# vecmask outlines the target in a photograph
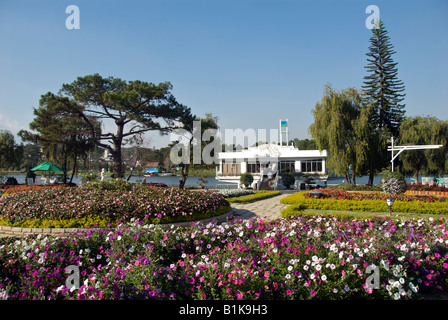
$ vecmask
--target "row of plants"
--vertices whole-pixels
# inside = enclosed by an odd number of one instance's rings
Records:
[[[307,209],[322,210],[350,211],[361,212],[388,212],[389,208],[385,200],[359,199],[356,200],[352,199],[317,199],[311,198],[307,192],[299,192],[281,199],[280,202],[284,204],[292,204],[293,206],[282,211],[282,216],[289,216],[293,214],[297,215],[301,215],[303,211]],[[393,211],[403,213],[414,213],[427,214],[448,215],[448,202],[444,201],[410,201],[396,200],[393,205]]]
[[[390,196],[396,200],[408,202],[418,201],[423,202],[444,202],[448,201],[448,198],[444,197],[426,196],[415,196],[403,194],[391,194],[374,192],[372,193],[352,192],[348,192],[341,189],[330,188],[324,189],[315,190],[321,192],[321,199],[351,200],[384,200]],[[314,194],[310,193],[303,193],[304,198],[312,198]]]
[[[279,195],[280,195],[280,191],[276,190],[257,190],[253,193],[255,194],[245,195],[241,196],[227,199],[230,203],[245,203],[264,199]]]
[[[348,183],[345,184],[339,184],[334,186],[328,187],[330,188],[339,189],[347,191],[382,191],[381,186],[382,185],[371,185],[373,186],[368,185],[358,184],[356,185]]]
[[[425,295],[448,290],[448,230],[446,221],[426,219],[401,221],[388,218],[356,219],[350,221],[328,216],[304,216],[291,219],[282,219],[272,222],[255,219],[235,221],[218,225],[213,223],[198,225],[185,229],[164,229],[138,221],[119,225],[113,230],[93,229],[59,237],[51,236],[31,236],[13,241],[0,238],[0,299],[92,299],[96,300],[125,298],[130,299],[294,299],[418,299]],[[78,268],[80,281],[68,280],[67,267]],[[372,267],[378,276],[373,278]]]
[[[27,226],[31,224],[35,227],[39,227],[49,223],[63,225],[77,223],[81,228],[91,225],[92,218],[96,225],[101,218],[104,224],[111,222],[116,225],[121,221],[129,221],[133,218],[155,223],[170,223],[203,219],[222,214],[231,210],[223,195],[207,191],[201,192],[168,188],[148,188],[138,187],[131,191],[113,190],[101,190],[81,188],[47,188],[30,192],[21,192],[5,196],[0,198],[0,224],[14,226]]]
[[[76,187],[76,184],[65,184],[43,185],[30,185],[22,184],[20,185],[13,185],[6,188],[1,191],[3,191],[2,196],[10,195],[15,193],[33,191],[47,189],[55,189],[71,187]]]
[[[428,184],[416,183],[414,184],[407,184],[407,190],[412,191],[435,191],[448,192],[448,188],[444,186],[440,186],[437,184]]]

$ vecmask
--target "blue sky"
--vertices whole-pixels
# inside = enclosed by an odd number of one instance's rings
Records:
[[[366,28],[365,22],[369,15],[365,13],[367,5],[377,5],[396,52],[394,58],[398,65],[398,77],[404,82],[406,89],[406,115],[432,115],[444,120],[448,119],[448,0],[411,1],[397,0],[340,0],[293,1],[281,0],[165,0],[130,1],[119,0],[44,0],[38,1],[0,0],[0,130],[9,130],[14,133],[21,129],[27,129],[33,118],[33,107],[37,107],[41,95],[49,91],[57,92],[63,84],[73,82],[77,77],[95,73],[130,80],[141,80],[156,83],[170,81],[173,85],[173,93],[180,102],[191,107],[192,111],[200,117],[209,112],[218,117],[221,129],[278,129],[279,119],[289,118],[290,138],[309,139],[308,128],[313,121],[311,110],[322,97],[324,84],[330,83],[337,89],[362,86],[371,31]],[[80,30],[70,30],[65,27],[66,7],[73,4],[78,6],[80,11]],[[161,147],[168,141],[154,134],[149,142],[151,146]]]

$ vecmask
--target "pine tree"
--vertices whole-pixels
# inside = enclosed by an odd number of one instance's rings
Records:
[[[398,136],[400,123],[404,118],[404,104],[401,104],[406,94],[402,93],[405,89],[402,81],[397,79],[397,63],[393,60],[392,55],[396,53],[393,49],[387,32],[381,20],[377,20],[376,27],[372,29],[372,35],[370,39],[371,45],[367,54],[368,65],[365,67],[368,71],[369,75],[364,77],[364,84],[363,88],[366,96],[366,103],[372,106],[372,111],[370,120],[375,127],[379,129],[387,128],[393,136]]]

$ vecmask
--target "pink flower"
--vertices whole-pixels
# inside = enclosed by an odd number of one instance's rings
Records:
[[[442,264],[443,268],[448,269],[448,263],[444,263]]]
[[[286,292],[287,295],[290,295],[291,294],[291,290],[288,289]]]
[[[311,290],[310,294],[313,298],[315,295],[316,294],[314,290]]]
[[[243,297],[243,293],[242,293],[238,291],[236,291],[236,295],[237,299],[242,299]]]

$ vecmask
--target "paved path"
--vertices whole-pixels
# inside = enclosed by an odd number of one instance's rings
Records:
[[[249,203],[231,203],[232,208],[234,212],[234,215],[241,219],[248,219],[258,217],[264,220],[272,221],[281,218],[281,211],[289,205],[280,204],[280,200],[286,196],[297,191],[292,191],[290,190],[286,191],[282,190],[280,195],[257,201]]]

